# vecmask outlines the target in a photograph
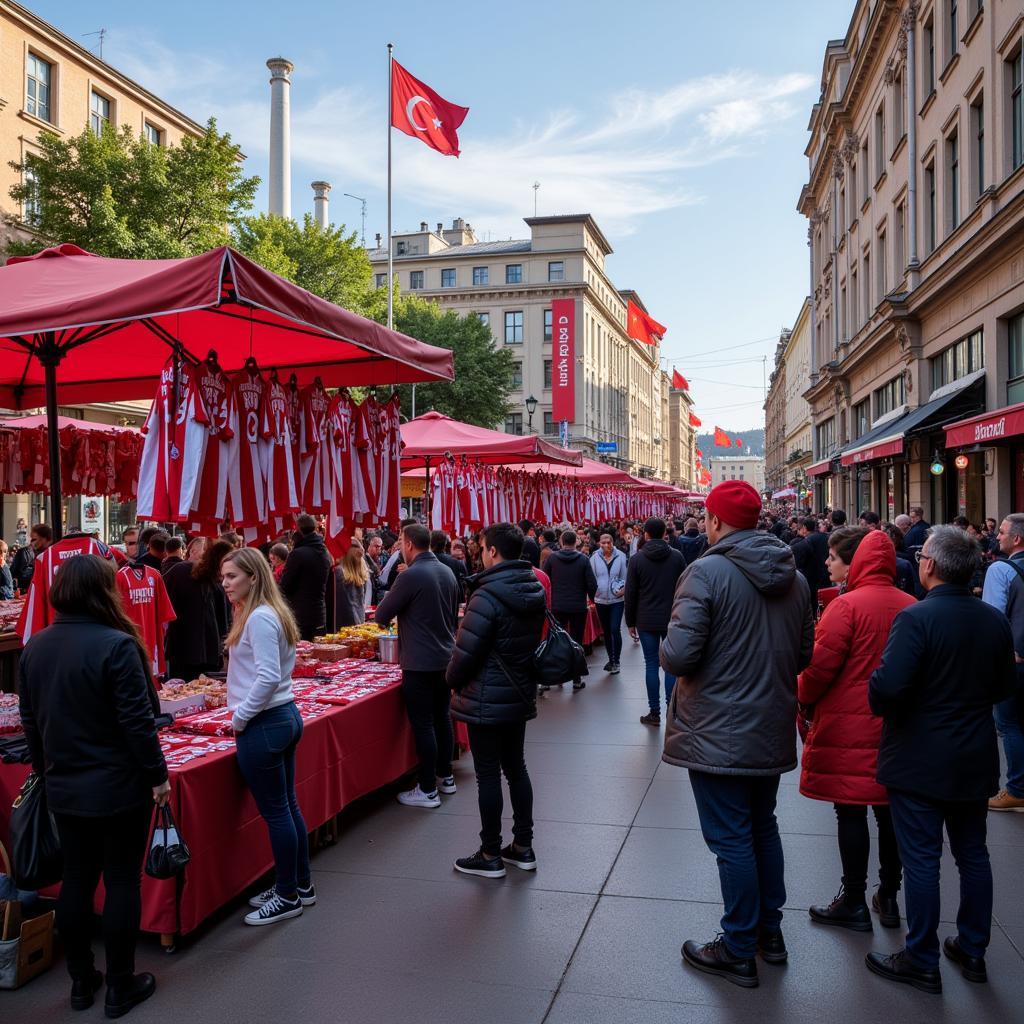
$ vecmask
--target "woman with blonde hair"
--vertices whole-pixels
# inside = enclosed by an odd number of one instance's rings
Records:
[[[250,900],[254,910],[244,918],[246,924],[262,926],[301,915],[303,908],[317,902],[309,865],[308,834],[295,792],[295,752],[304,727],[292,695],[292,678],[299,632],[294,617],[274,581],[267,561],[260,551],[244,547],[228,554],[221,566],[223,588],[234,609],[233,623],[225,644],[229,654],[227,681],[227,707],[231,710],[240,770],[268,827],[276,871],[276,885]]]
[[[341,560],[335,572],[336,588],[336,623],[338,627],[360,624],[365,622],[365,610],[372,598],[372,588],[369,571],[365,561],[363,545],[357,540],[353,539],[350,546]]]

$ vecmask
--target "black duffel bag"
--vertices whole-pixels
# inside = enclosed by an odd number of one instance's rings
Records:
[[[36,891],[59,882],[63,874],[63,859],[55,823],[48,809],[43,778],[32,771],[26,779],[12,807],[10,819],[11,853],[14,879],[18,887],[24,890]]]
[[[588,669],[586,655],[581,645],[577,643],[561,625],[549,610],[545,613],[550,627],[548,635],[539,645],[534,655],[534,664],[538,684],[545,686],[553,686],[588,675]]]

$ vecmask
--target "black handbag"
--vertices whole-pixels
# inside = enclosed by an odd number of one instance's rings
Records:
[[[26,779],[12,807],[10,820],[11,851],[15,883],[22,889],[36,891],[59,882],[63,874],[63,859],[55,823],[48,809],[43,778],[32,771]]]
[[[549,633],[534,652],[534,664],[538,683],[547,686],[554,686],[589,674],[585,651],[562,627],[550,610],[545,612],[549,625]]]
[[[156,879],[170,879],[182,872],[190,860],[190,853],[179,833],[169,806],[166,804],[156,809],[150,843],[145,865],[146,874]]]

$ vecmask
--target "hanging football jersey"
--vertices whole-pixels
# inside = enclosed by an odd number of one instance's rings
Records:
[[[228,474],[229,514],[235,525],[244,528],[256,528],[267,522],[267,499],[264,473],[269,445],[264,429],[264,410],[266,383],[253,363],[235,375],[231,381],[233,400],[231,404],[230,427],[234,435],[229,442],[229,470]]]
[[[262,432],[268,442],[265,451],[265,472],[268,514],[274,521],[274,529],[278,532],[291,525],[293,514],[300,510],[296,467],[293,456],[288,389],[273,375],[267,386],[263,407]]]
[[[330,501],[331,485],[331,453],[327,438],[330,398],[318,378],[300,393],[299,426],[299,448],[302,507],[310,514],[322,514],[327,512]]]
[[[128,564],[117,572],[116,581],[125,610],[140,629],[154,677],[163,677],[167,672],[164,648],[165,626],[176,618],[160,572],[149,566]]]
[[[199,389],[204,401],[209,420],[205,441],[199,490],[193,500],[192,521],[193,528],[204,533],[213,533],[226,516],[230,451],[229,443],[234,434],[231,425],[233,397],[230,382],[214,359],[209,357],[197,370]]]

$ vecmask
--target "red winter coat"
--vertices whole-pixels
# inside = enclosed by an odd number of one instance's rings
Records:
[[[853,558],[847,580],[847,591],[828,605],[817,626],[812,662],[798,679],[798,700],[814,707],[813,720],[803,749],[800,793],[811,798],[844,804],[887,805],[887,790],[876,782],[876,762],[884,722],[869,711],[868,686],[872,672],[878,667],[895,616],[916,600],[895,587],[896,557],[892,541],[878,530],[865,536]]]

